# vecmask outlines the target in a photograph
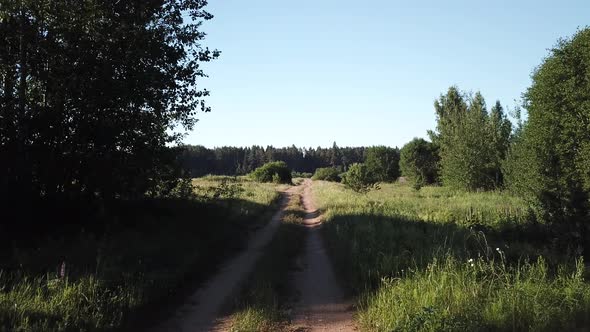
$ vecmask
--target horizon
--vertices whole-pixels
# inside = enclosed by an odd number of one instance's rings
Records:
[[[502,2],[486,5],[457,0],[443,3],[428,1],[420,5],[395,4],[380,0],[364,4],[331,0],[318,4],[310,0],[287,4],[266,0],[259,1],[254,4],[232,0],[209,3],[208,10],[215,18],[202,26],[207,35],[206,46],[222,51],[220,58],[202,67],[210,77],[199,82],[212,93],[206,100],[213,112],[197,114],[199,121],[182,142],[189,145],[218,146],[331,146],[334,141],[343,146],[362,146],[381,145],[401,147],[415,137],[427,138],[427,130],[436,128],[433,101],[455,84],[463,91],[483,93],[488,109],[499,99],[508,115],[520,101],[521,95],[530,85],[530,75],[560,38],[568,38],[587,23],[588,4],[581,1],[552,2],[522,1],[518,3]]]

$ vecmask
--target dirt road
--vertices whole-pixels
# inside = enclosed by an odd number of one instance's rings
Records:
[[[302,269],[292,274],[293,285],[298,293],[298,300],[293,309],[293,319],[288,331],[356,331],[353,319],[352,302],[346,299],[335,276],[331,263],[324,247],[319,227],[321,223],[319,213],[314,204],[311,191],[311,180],[306,179],[303,184],[302,200],[306,215],[303,223],[308,229],[303,256],[299,259]],[[236,294],[242,281],[248,276],[265,247],[271,240],[279,226],[287,203],[292,195],[298,195],[302,187],[297,186],[289,189],[282,193],[281,207],[268,224],[252,236],[245,251],[225,264],[211,280],[189,297],[183,306],[176,312],[174,316],[149,332],[189,332],[212,331],[228,331],[228,317],[220,317],[222,307],[232,295]]]
[[[294,310],[295,314],[292,325],[295,331],[356,331],[353,317],[352,302],[346,298],[335,276],[332,265],[326,252],[320,232],[320,217],[313,201],[311,190],[311,180],[305,179],[302,199],[304,207],[307,213],[304,223],[309,229],[303,258],[303,271],[293,273],[294,285],[301,296]]]
[[[204,285],[187,299],[184,305],[176,312],[175,316],[150,331],[157,332],[198,332],[216,329],[216,320],[223,306],[231,295],[235,293],[243,279],[248,276],[265,247],[271,240],[279,226],[286,205],[289,200],[290,195],[296,191],[298,187],[293,187],[282,193],[281,207],[266,226],[255,233],[249,241],[246,249],[240,254],[228,262]]]

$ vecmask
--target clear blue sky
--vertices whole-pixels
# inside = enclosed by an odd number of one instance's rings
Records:
[[[435,127],[433,101],[451,85],[457,85],[463,90],[483,92],[489,107],[497,99],[512,109],[530,82],[530,74],[560,37],[570,37],[578,28],[590,24],[590,0],[467,1],[307,0],[292,1],[274,0],[211,0],[207,9],[216,17],[202,26],[208,35],[205,45],[222,50],[222,57],[204,67],[210,77],[201,83],[213,94],[207,101],[214,111],[198,116],[200,120],[184,142],[190,144],[200,144],[209,147],[228,145],[234,146],[269,145],[279,147],[293,144],[306,147],[329,146],[335,141],[341,146],[365,146],[376,145],[401,146],[414,137],[426,137],[426,131]]]

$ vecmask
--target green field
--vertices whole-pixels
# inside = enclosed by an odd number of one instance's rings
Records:
[[[192,181],[197,187],[197,196],[191,200],[159,200],[117,203],[101,219],[108,226],[106,230],[57,230],[42,242],[37,242],[34,247],[27,246],[25,241],[13,241],[12,252],[3,259],[0,275],[0,331],[93,331],[138,328],[155,322],[145,317],[159,318],[167,312],[165,306],[172,306],[183,299],[183,291],[188,292],[213,271],[216,265],[230,254],[242,248],[248,232],[263,225],[276,210],[278,195],[276,185],[254,183],[244,178],[206,177]],[[65,261],[65,277],[60,279],[57,271]]]
[[[347,190],[340,184],[325,182],[314,182],[313,192],[325,218],[324,234],[335,264],[341,276],[357,297],[358,319],[363,331],[450,331],[469,330],[551,331],[557,328],[572,329],[590,325],[590,284],[584,280],[585,269],[583,261],[553,247],[542,225],[536,225],[524,202],[501,192],[466,193],[439,187],[427,187],[417,191],[408,186],[396,184],[382,184],[381,189],[364,195]]]

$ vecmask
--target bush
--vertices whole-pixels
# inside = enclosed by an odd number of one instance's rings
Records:
[[[312,180],[320,180],[336,182],[340,182],[341,180],[339,173],[339,170],[333,167],[327,167],[325,168],[317,168],[312,178]]]
[[[360,193],[366,193],[372,189],[377,188],[375,185],[376,181],[374,179],[370,174],[366,165],[358,163],[355,163],[349,167],[348,171],[343,175],[342,179],[342,183],[348,188]]]
[[[403,176],[405,176],[413,185],[417,189],[425,185],[436,183],[438,178],[438,167],[439,159],[437,149],[435,145],[420,138],[415,138],[401,149],[400,154],[400,168]]]
[[[311,173],[305,172],[301,172],[293,171],[292,174],[292,178],[311,178],[313,174]]]
[[[397,148],[393,148],[382,146],[375,146],[368,149],[365,164],[368,170],[368,172],[375,180],[375,182],[394,182],[400,176],[399,163],[400,158],[399,155],[399,151]]]
[[[256,181],[261,182],[268,182],[290,184],[292,181],[292,176],[291,171],[285,162],[281,161],[276,161],[267,163],[260,167],[256,169],[251,173],[251,177]]]

